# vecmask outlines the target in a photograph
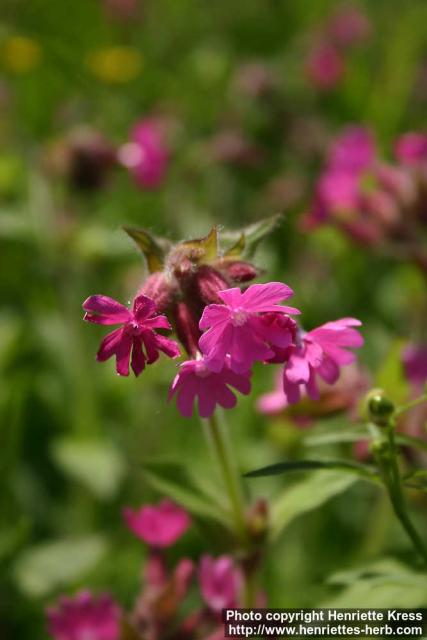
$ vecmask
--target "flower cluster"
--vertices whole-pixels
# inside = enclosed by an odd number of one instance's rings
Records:
[[[72,597],[61,597],[56,605],[47,609],[48,632],[56,640],[119,640],[122,631],[127,630],[130,637],[142,637],[152,640],[165,637],[190,639],[198,637],[201,629],[207,637],[212,633],[217,633],[220,628],[222,608],[241,605],[242,574],[232,556],[225,555],[217,556],[203,555],[196,564],[192,559],[185,557],[180,559],[174,567],[169,568],[165,552],[166,548],[172,546],[185,532],[191,523],[188,513],[181,507],[167,499],[157,505],[144,505],[135,511],[129,508],[123,510],[124,519],[132,533],[149,545],[148,556],[144,566],[142,588],[130,613],[126,612],[108,595],[96,596],[85,590]],[[182,617],[180,610],[194,577],[200,594],[200,602],[198,608]]]
[[[310,212],[305,216],[303,226],[309,230],[326,223],[334,224],[360,243],[372,245],[386,241],[394,247],[394,253],[405,255],[409,254],[420,263],[426,263],[427,258],[419,243],[420,234],[425,233],[426,219],[424,202],[427,191],[427,136],[415,133],[404,134],[397,141],[395,147],[396,162],[392,164],[382,161],[378,154],[372,132],[362,127],[350,127],[339,136],[330,148],[325,169],[319,178]]]
[[[313,400],[319,397],[316,380],[317,376],[330,385],[338,380],[341,366],[351,364],[355,359],[354,354],[346,349],[360,347],[364,341],[356,329],[361,323],[351,317],[327,323],[305,334],[291,317],[300,313],[298,309],[280,304],[294,293],[288,286],[279,282],[272,282],[265,284],[253,284],[243,291],[237,287],[216,291],[218,303],[210,304],[204,308],[199,324],[200,331],[204,331],[199,340],[196,357],[181,364],[170,390],[169,397],[177,396],[177,404],[182,416],[191,417],[196,399],[200,416],[206,418],[211,416],[217,405],[230,409],[237,403],[232,388],[246,395],[250,392],[251,369],[255,362],[283,364],[283,400],[291,404],[299,401],[303,388]],[[175,342],[156,332],[160,329],[172,329],[166,317],[157,314],[155,301],[140,294],[134,301],[132,311],[105,296],[91,296],[84,304],[85,320],[102,324],[122,323],[122,327],[106,335],[98,353],[98,360],[105,360],[114,355],[117,363],[117,373],[128,376],[130,359],[135,376],[143,370],[145,363],[150,364],[158,358],[159,350],[171,357],[176,357],[180,350]],[[133,527],[138,529],[138,522],[132,514],[128,514],[129,522],[133,522]]]
[[[189,359],[181,363],[169,391],[169,399],[176,398],[178,409],[183,416],[191,417],[196,403],[200,417],[209,418],[218,405],[226,409],[234,407],[237,401],[235,391],[247,396],[251,390],[251,373],[255,363],[282,365],[281,384],[282,401],[285,405],[299,402],[302,392],[306,392],[312,399],[319,399],[317,380],[332,385],[338,380],[341,367],[353,363],[356,357],[347,349],[359,348],[364,341],[356,328],[362,323],[351,317],[324,324],[306,334],[293,317],[300,314],[299,309],[284,304],[294,293],[289,286],[280,282],[246,285],[259,271],[239,255],[245,244],[244,234],[226,253],[218,251],[216,228],[205,238],[184,242],[169,248],[167,255],[161,254],[161,244],[142,230],[128,229],[129,235],[143,248],[151,273],[139,289],[130,309],[109,297],[100,295],[91,296],[84,302],[85,320],[102,325],[121,325],[103,339],[97,355],[99,362],[115,356],[117,374],[128,376],[130,366],[136,376],[158,359],[160,352],[174,359],[181,353],[178,343],[164,335],[164,331],[174,331]],[[346,162],[353,167],[363,165],[370,145],[364,145],[350,162],[339,146],[334,151],[337,162]],[[144,516],[137,517],[129,513],[128,517],[136,529]]]

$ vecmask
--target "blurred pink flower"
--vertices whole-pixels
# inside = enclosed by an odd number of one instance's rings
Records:
[[[160,120],[155,118],[148,118],[137,123],[131,133],[131,141],[121,147],[118,154],[119,162],[130,170],[137,184],[145,189],[155,189],[161,185],[165,177],[169,162],[169,151],[166,144],[166,139],[164,127]]]
[[[305,63],[305,69],[307,77],[315,87],[321,90],[329,90],[335,87],[343,77],[345,66],[344,60],[339,50],[331,44],[327,42],[321,42],[314,47],[310,52]]]
[[[152,548],[144,565],[143,590],[139,595],[130,619],[134,628],[144,640],[154,640],[169,637],[171,626],[175,627],[180,606],[186,595],[194,572],[194,564],[189,558],[182,558],[172,570],[167,570],[164,555],[160,550]]]
[[[372,32],[372,26],[367,16],[358,6],[348,5],[344,5],[339,7],[329,20],[327,27],[327,31],[334,42],[339,46],[344,48],[360,44],[366,41],[370,36]]]
[[[293,404],[299,402],[301,397],[301,391],[305,388],[309,397],[314,400],[320,398],[316,382],[316,375],[320,376],[326,383],[333,384],[337,381],[340,373],[340,367],[354,362],[356,356],[351,352],[346,350],[345,347],[357,348],[363,345],[363,339],[359,332],[352,327],[361,326],[360,321],[352,318],[345,318],[327,323],[301,336],[299,346],[291,346],[289,357],[285,365],[283,373],[283,389],[288,403]]]
[[[213,304],[206,307],[199,324],[202,330],[208,329],[199,340],[200,349],[205,356],[205,364],[213,371],[218,373],[223,369],[227,356],[229,356],[229,367],[238,374],[248,372],[255,361],[264,361],[274,357],[275,353],[270,345],[277,347],[288,346],[289,331],[275,331],[263,322],[260,313],[275,313],[298,314],[298,309],[277,304],[292,296],[294,292],[287,285],[277,282],[271,283],[250,285],[243,293],[239,288],[227,289],[218,293],[224,304]]]
[[[124,376],[129,375],[129,363],[136,377],[145,369],[145,363],[151,364],[157,360],[161,351],[171,358],[179,357],[180,351],[176,342],[155,332],[159,329],[172,329],[165,315],[156,315],[156,305],[154,301],[143,295],[136,297],[133,303],[132,311],[117,301],[107,296],[99,295],[92,295],[82,304],[85,312],[84,321],[105,325],[123,324],[123,326],[108,334],[103,340],[97,354],[97,361],[105,361],[115,354],[117,374]],[[144,345],[145,353],[143,352],[142,345]]]
[[[201,417],[208,418],[213,414],[217,404],[228,409],[234,407],[237,401],[236,397],[229,387],[233,387],[245,395],[249,394],[251,389],[250,372],[237,373],[231,370],[228,357],[225,361],[222,371],[214,372],[207,367],[205,359],[191,360],[185,362],[180,366],[180,370],[173,382],[169,394],[169,400],[176,394],[178,409],[184,417],[191,417],[196,397],[198,400],[198,412]]]
[[[372,132],[365,128],[360,126],[350,126],[344,130],[342,134],[335,140],[328,154],[328,165],[329,169],[337,169],[357,173],[367,169],[374,163],[376,151],[374,138]]]
[[[94,596],[88,591],[83,591],[72,597],[61,597],[56,606],[47,609],[48,629],[49,634],[56,640],[118,640],[120,634],[119,623],[121,614],[119,606],[115,603],[109,595]]]
[[[136,536],[154,547],[163,548],[173,545],[185,532],[191,524],[191,519],[187,512],[181,507],[172,502],[171,500],[165,499],[157,505],[144,505],[139,510],[134,510],[128,507],[124,508],[123,512],[123,516],[128,527]]]
[[[210,152],[213,160],[217,162],[245,167],[255,167],[263,157],[263,153],[262,149],[249,139],[245,133],[237,129],[228,128],[218,132],[217,134],[213,136],[210,142]]]
[[[407,379],[416,387],[421,387],[427,380],[427,344],[421,345],[415,345],[411,344],[406,347],[403,352],[403,363]]]
[[[395,152],[399,161],[406,165],[415,166],[423,162],[427,162],[427,135],[422,133],[412,132],[403,135],[397,139],[395,147]]]
[[[220,612],[224,608],[232,607],[236,606],[241,585],[241,575],[232,558],[225,555],[215,558],[205,554],[201,559],[199,570],[199,582],[202,596],[209,608],[216,612]]]

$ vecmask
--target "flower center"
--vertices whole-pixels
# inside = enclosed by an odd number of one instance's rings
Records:
[[[234,326],[239,327],[237,326],[242,326],[246,323],[249,316],[248,312],[242,308],[237,308],[231,311],[230,318],[233,325]]]
[[[208,377],[211,373],[211,372],[206,366],[203,362],[199,361],[201,362],[197,362],[195,369],[195,373],[198,378],[204,378]]]
[[[139,334],[141,328],[139,324],[136,320],[131,320],[127,323],[126,328],[126,332],[130,335],[134,336]]]

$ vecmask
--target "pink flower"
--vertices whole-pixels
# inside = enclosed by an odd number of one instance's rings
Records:
[[[398,159],[400,161],[404,164],[412,166],[416,166],[422,162],[427,162],[427,134],[412,132],[401,136],[398,139],[395,146],[395,152]]]
[[[47,610],[48,632],[56,640],[102,640],[118,640],[120,635],[119,622],[121,613],[118,605],[107,595],[94,596],[88,591],[83,591],[72,597],[64,597],[60,598],[57,605]]]
[[[361,325],[360,321],[352,318],[345,318],[327,323],[303,335],[299,345],[291,347],[289,357],[283,371],[283,389],[288,403],[293,404],[299,402],[301,395],[301,390],[305,388],[309,397],[314,400],[318,399],[319,395],[316,383],[316,375],[320,376],[326,383],[333,384],[337,381],[340,373],[340,367],[352,363],[355,359],[355,355],[351,352],[346,350],[345,347],[357,348],[363,345],[363,339],[359,332],[352,327]]]
[[[208,606],[215,612],[220,612],[222,608],[235,607],[241,585],[241,575],[230,556],[225,555],[215,558],[205,555],[201,558],[199,570],[199,581],[202,596]]]
[[[213,372],[207,365],[205,359],[186,361],[180,366],[180,370],[173,382],[169,394],[169,400],[176,394],[178,409],[184,417],[191,417],[193,412],[193,406],[197,397],[199,415],[204,418],[210,417],[213,413],[217,404],[228,409],[236,405],[236,397],[229,387],[233,387],[245,395],[249,394],[251,387],[250,378],[250,372],[237,373],[231,370],[228,358],[220,372]]]
[[[321,42],[311,51],[306,61],[306,74],[314,86],[321,90],[329,90],[336,86],[341,79],[344,73],[344,60],[339,50],[332,45],[326,42]]]
[[[123,516],[128,527],[136,536],[152,546],[162,548],[173,545],[185,532],[192,523],[188,514],[185,510],[166,498],[157,505],[146,505],[135,511],[128,507],[123,510]]]
[[[206,307],[199,324],[202,330],[207,329],[200,339],[199,346],[205,357],[205,362],[209,369],[218,373],[223,369],[227,356],[229,356],[229,366],[236,373],[248,372],[255,361],[264,361],[273,358],[275,353],[271,346],[279,347],[287,346],[289,335],[288,330],[274,331],[262,320],[261,314],[270,313],[299,314],[297,309],[277,304],[293,295],[293,291],[286,285],[278,282],[264,284],[250,285],[243,293],[239,288],[233,288],[218,292],[218,296],[224,301],[223,305],[213,304]]]
[[[84,320],[98,324],[107,325],[122,324],[123,326],[108,334],[104,339],[97,354],[97,361],[105,361],[115,354],[117,374],[124,376],[129,375],[129,365],[130,361],[136,377],[143,371],[146,363],[151,364],[157,360],[161,351],[171,358],[177,357],[180,353],[177,343],[164,336],[157,333],[158,329],[172,329],[165,315],[156,315],[156,305],[154,301],[143,295],[136,297],[133,303],[132,311],[112,298],[101,295],[92,295],[83,304],[83,308],[86,312]],[[144,345],[145,353],[143,352],[142,345]]]
[[[169,162],[169,152],[166,145],[164,132],[162,124],[159,119],[153,118],[148,118],[137,123],[131,133],[131,141],[120,149],[119,154],[119,159],[123,165],[127,167],[132,173],[137,184],[146,189],[154,189],[160,186],[164,179]]]
[[[358,173],[369,168],[373,163],[375,159],[375,143],[372,133],[364,127],[356,126],[350,126],[336,139],[329,152],[328,165],[329,169],[338,169]]]

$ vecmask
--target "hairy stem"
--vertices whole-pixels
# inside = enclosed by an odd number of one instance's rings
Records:
[[[247,532],[245,514],[245,507],[242,489],[240,483],[240,479],[230,450],[229,443],[221,426],[215,414],[206,420],[208,437],[219,467],[228,496],[233,517],[236,533],[242,543],[246,544],[248,536]]]

